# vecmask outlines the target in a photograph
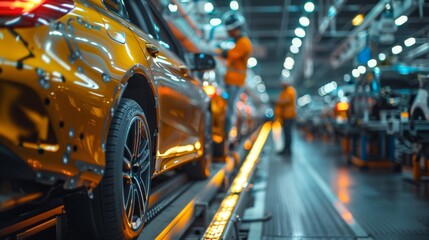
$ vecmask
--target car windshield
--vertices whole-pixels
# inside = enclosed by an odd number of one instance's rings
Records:
[[[389,87],[393,89],[415,89],[419,87],[419,83],[417,77],[418,74],[416,73],[401,74],[397,72],[392,71],[390,72],[385,72],[381,73],[380,77],[380,81],[381,87]]]

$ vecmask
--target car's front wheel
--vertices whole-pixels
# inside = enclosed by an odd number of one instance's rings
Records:
[[[106,148],[106,164],[105,173],[103,179],[99,185],[94,191],[94,199],[90,200],[86,200],[83,209],[78,209],[72,205],[83,205],[69,201],[72,206],[68,211],[73,217],[75,224],[76,231],[86,228],[84,219],[90,219],[92,228],[91,231],[95,233],[94,236],[101,239],[132,239],[137,237],[141,233],[146,217],[149,195],[151,174],[152,146],[150,130],[144,113],[140,106],[134,101],[129,99],[123,99],[120,103],[116,111],[109,131]]]

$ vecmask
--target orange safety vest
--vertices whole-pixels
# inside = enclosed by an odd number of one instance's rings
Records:
[[[275,108],[275,112],[278,117],[282,119],[294,119],[296,116],[296,104],[295,106],[296,98],[296,91],[294,87],[291,86],[285,87],[278,97],[278,101]]]
[[[250,57],[252,50],[252,46],[251,42],[249,38],[242,35],[236,42],[234,48],[230,49],[227,53],[227,71],[225,77],[225,83],[229,85],[243,86],[245,82],[248,58]]]

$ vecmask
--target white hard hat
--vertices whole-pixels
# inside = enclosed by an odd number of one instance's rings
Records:
[[[244,26],[245,21],[244,17],[236,12],[232,12],[232,11],[224,14],[223,19],[224,24],[227,31],[228,29],[228,31],[241,27],[243,24]]]

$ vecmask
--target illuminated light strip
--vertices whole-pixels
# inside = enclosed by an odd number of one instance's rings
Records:
[[[270,131],[272,123],[268,122],[264,124],[258,137],[249,153],[244,162],[232,184],[230,190],[231,193],[241,193],[242,189],[246,187],[248,183],[248,179],[260,154]]]
[[[268,137],[272,124],[271,122],[266,122],[263,126],[259,135],[244,162],[232,184],[229,192],[226,198],[222,202],[212,221],[209,226],[204,235],[203,239],[210,240],[221,239],[222,236],[226,228],[232,214],[239,199],[241,191],[248,186],[249,178],[255,167],[257,161],[264,145]]]

